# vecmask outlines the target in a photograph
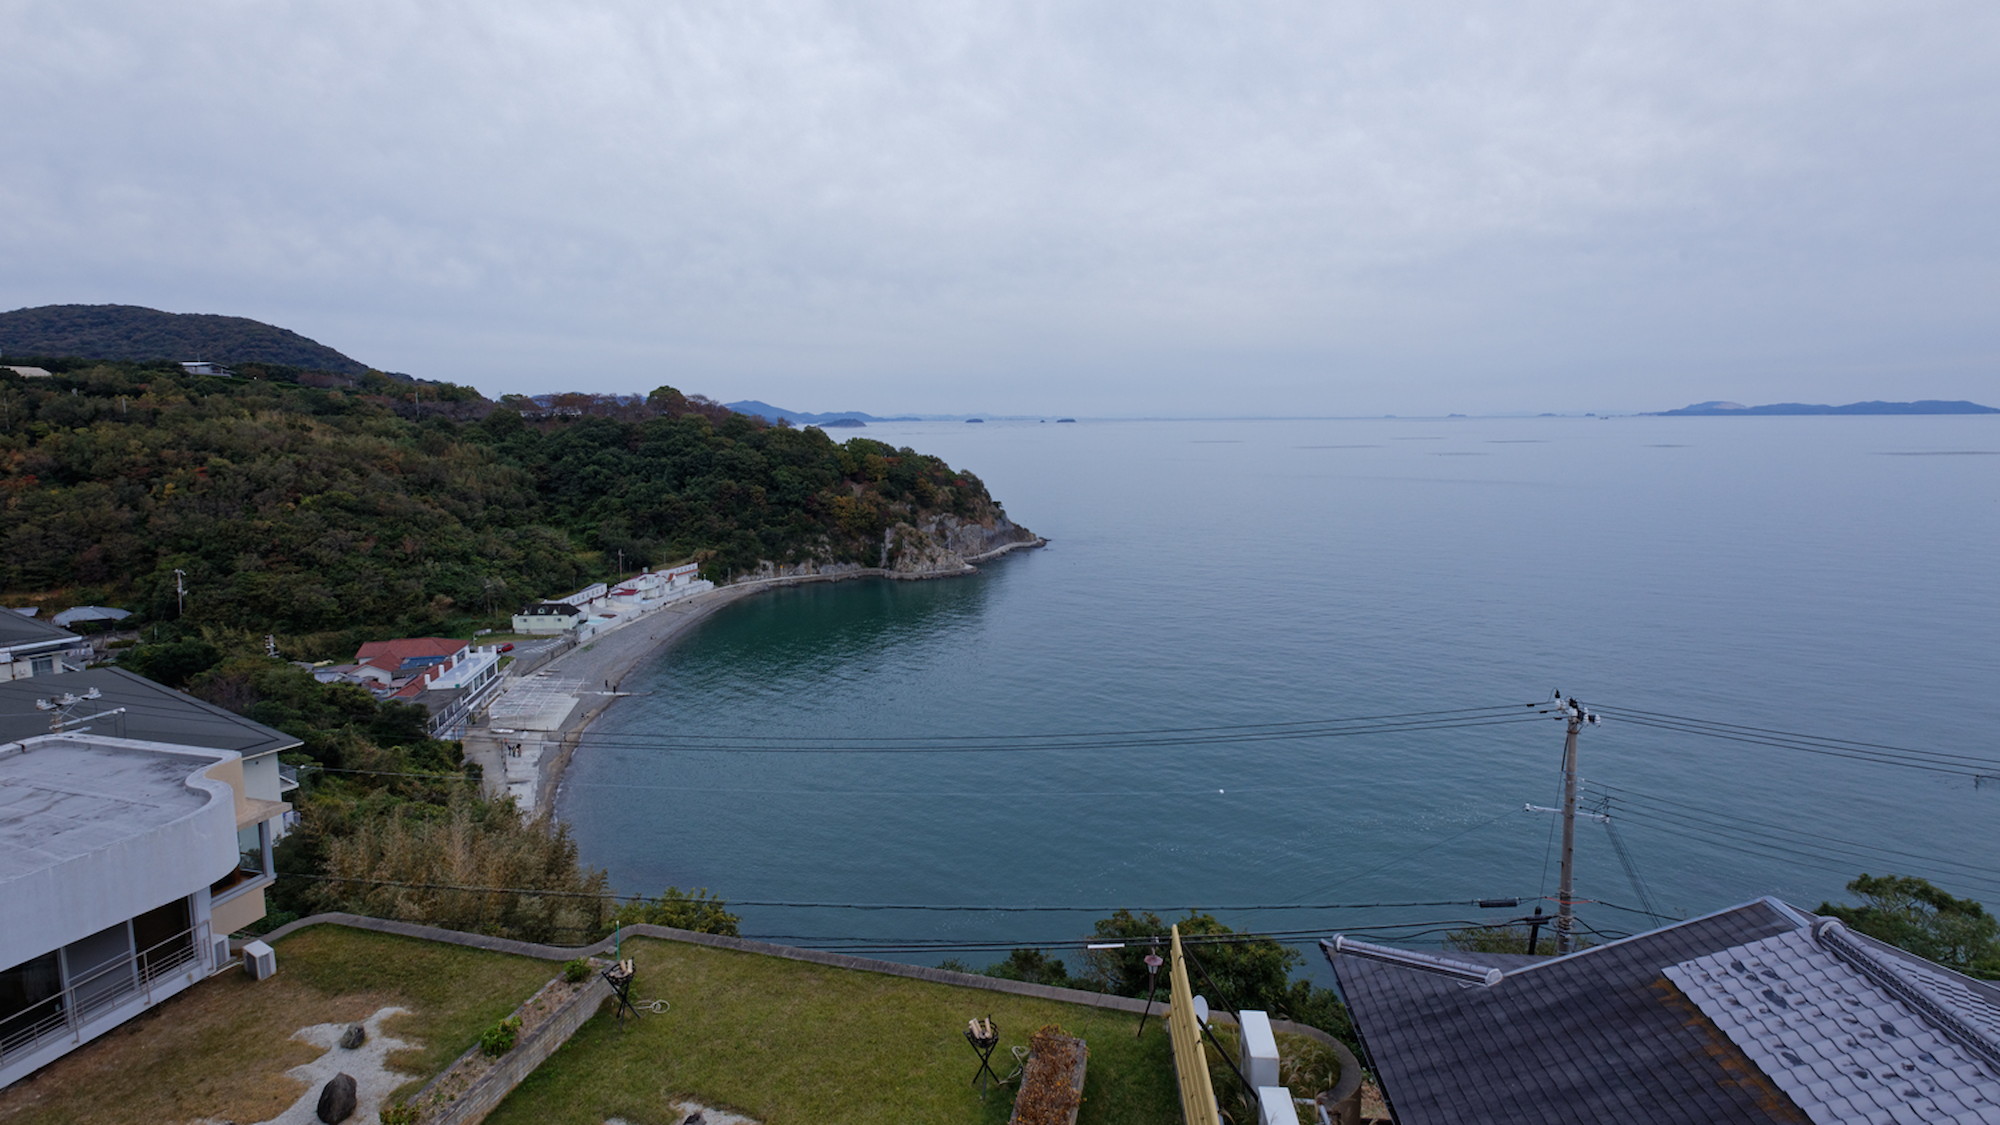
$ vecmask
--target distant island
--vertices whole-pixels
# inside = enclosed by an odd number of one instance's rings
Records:
[[[1708,401],[1669,411],[1656,412],[1651,416],[1767,416],[1790,415],[1913,415],[2000,414],[2000,409],[1965,401],[1921,400],[1910,402],[1866,401],[1837,406],[1821,404],[1785,403],[1751,406],[1725,401]]]
[[[761,418],[768,422],[786,421],[796,424],[825,426],[831,424],[845,426],[865,425],[876,422],[913,421],[918,419],[911,416],[879,417],[864,412],[854,411],[822,412],[818,413],[789,410],[757,400],[743,400],[722,404],[728,409],[734,412]]]

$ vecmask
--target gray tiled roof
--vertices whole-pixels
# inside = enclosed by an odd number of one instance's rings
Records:
[[[5,647],[58,641],[81,642],[81,638],[71,632],[40,619],[5,610],[0,610],[0,647]]]
[[[94,734],[241,752],[246,757],[297,746],[301,740],[120,668],[96,668],[50,676],[34,677],[0,683],[0,742],[49,733],[49,715],[37,709],[34,701],[67,693],[80,696],[92,688],[100,690],[101,698],[81,706],[76,713],[90,715],[124,706],[126,714],[88,723]]]
[[[1323,943],[1400,1125],[1524,1125],[1548,1121],[1680,1123],[2000,1123],[2000,990],[1765,899],[1571,955],[1505,971],[1491,986],[1426,968],[1423,962],[1342,939]],[[1456,954],[1468,970],[1492,961]]]
[[[1872,1121],[1972,1125],[2000,1120],[2000,1079],[1971,1051],[1823,945],[1809,931],[1796,930],[1669,966],[1664,972],[1745,1054],[1817,1123]]]

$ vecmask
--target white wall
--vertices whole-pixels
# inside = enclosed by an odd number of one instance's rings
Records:
[[[110,842],[98,850],[24,874],[3,884],[5,925],[0,926],[0,966],[14,965],[133,917],[174,898],[201,892],[237,865],[235,800],[229,784],[198,775],[200,770],[236,756],[233,752],[180,750],[176,755],[189,765],[188,787],[208,793],[209,799],[195,811],[152,830]],[[97,742],[125,742],[92,738]]]

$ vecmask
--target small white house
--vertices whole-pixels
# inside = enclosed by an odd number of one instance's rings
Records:
[[[523,634],[559,634],[574,628],[585,620],[586,614],[578,606],[567,602],[545,602],[530,606],[512,617],[512,625],[515,632]]]

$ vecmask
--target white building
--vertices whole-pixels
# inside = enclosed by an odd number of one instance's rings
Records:
[[[290,806],[277,799],[274,753],[269,785],[253,782],[240,752],[68,730],[0,744],[0,1013],[0,1088],[5,1086],[229,964],[227,935],[264,915],[263,891],[274,879],[271,850],[273,824]]]
[[[545,602],[530,606],[512,617],[512,627],[517,634],[559,634],[577,626],[585,620],[585,612],[569,602]]]

